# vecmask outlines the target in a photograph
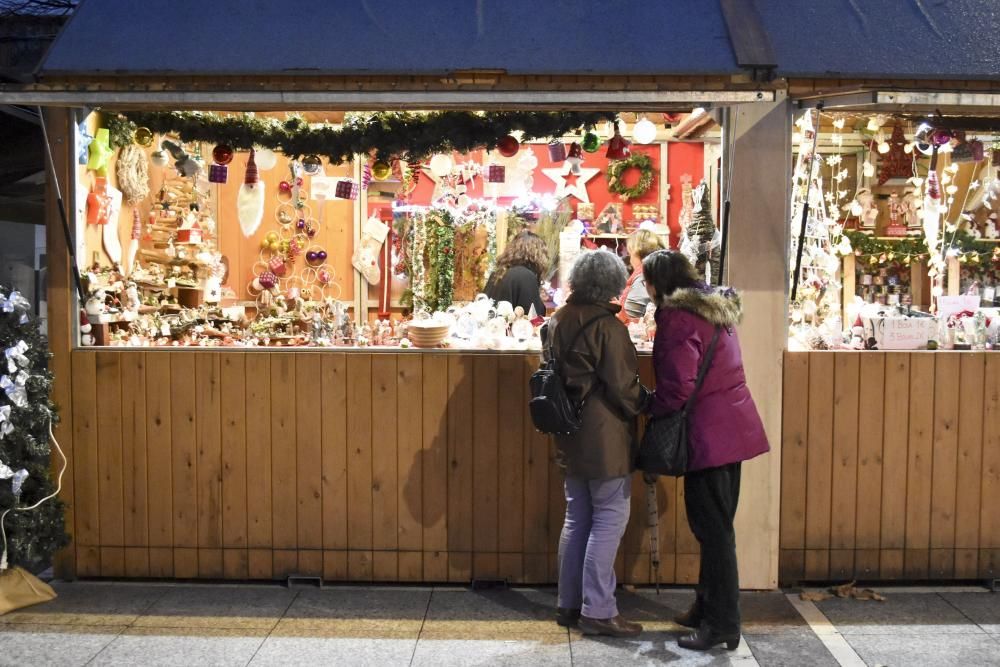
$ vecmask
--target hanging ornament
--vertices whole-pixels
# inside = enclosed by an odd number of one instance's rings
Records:
[[[520,145],[517,139],[511,135],[506,135],[499,140],[497,144],[497,149],[500,154],[505,157],[512,157],[518,153]]]
[[[556,163],[562,162],[566,160],[566,148],[564,144],[558,141],[551,141],[548,145],[549,158],[551,162]]]
[[[258,169],[255,160],[255,150],[251,149],[248,160],[244,182],[239,191],[237,201],[238,216],[243,234],[247,237],[252,236],[258,229],[262,220],[265,199],[264,184],[260,181]]]
[[[942,146],[950,142],[954,135],[950,130],[942,129],[936,129],[931,134],[931,142],[937,146]]]
[[[253,150],[255,153],[255,161],[258,169],[262,171],[267,171],[275,167],[277,162],[277,155],[273,150],[256,146]]]
[[[118,184],[124,196],[125,200],[129,205],[134,206],[149,195],[149,184],[148,163],[145,152],[137,145],[133,143],[121,148],[116,165],[116,172]]]
[[[580,175],[581,171],[581,165],[583,160],[582,151],[580,144],[576,142],[570,143],[570,145],[566,160],[570,165],[570,173],[574,175]]]
[[[201,169],[201,165],[189,154],[185,151],[181,145],[169,140],[165,140],[161,142],[161,147],[169,152],[175,161],[174,165],[179,174],[184,177],[195,177]]]
[[[504,165],[490,164],[487,169],[487,181],[490,183],[504,183],[506,180],[506,169]]]
[[[12,479],[12,492],[15,497],[19,499],[21,494],[23,483],[29,476],[27,470],[22,468],[14,473]]]
[[[371,169],[373,177],[377,180],[383,181],[389,178],[392,174],[392,169],[389,163],[381,160],[377,160],[372,165]]]
[[[302,167],[305,173],[311,175],[319,174],[322,170],[322,161],[320,157],[316,155],[307,155],[301,160]]]
[[[583,135],[582,142],[582,146],[583,150],[589,153],[593,153],[599,150],[601,143],[602,143],[600,138],[594,131],[590,130]]]
[[[89,146],[95,137],[89,134],[86,121],[85,120],[80,122],[77,126],[78,163],[81,165],[87,164],[89,153]]]
[[[13,432],[13,426],[10,422],[11,405],[4,405],[0,407],[0,440]],[[6,479],[12,475],[12,471],[0,460],[0,479]]]
[[[154,140],[154,135],[149,128],[143,127],[138,127],[135,133],[134,139],[137,144],[144,147],[148,147],[152,145]]]
[[[448,155],[442,154],[436,154],[429,160],[429,167],[432,174],[437,177],[442,178],[450,174],[453,166],[452,160]]]
[[[632,135],[635,142],[641,144],[649,144],[655,141],[657,133],[656,125],[644,117],[634,124]]]
[[[231,146],[224,144],[219,144],[214,147],[212,153],[212,157],[215,162],[220,165],[227,165],[234,159],[234,151]]]
[[[88,156],[87,169],[97,172],[98,175],[102,176],[106,175],[108,162],[112,152],[110,145],[110,134],[108,128],[99,128],[93,140],[89,145],[88,152]]]
[[[630,155],[629,142],[625,140],[620,131],[617,121],[614,125],[614,133],[608,143],[608,147],[605,157],[611,160],[621,160],[625,159]]]
[[[343,179],[336,184],[335,191],[335,197],[342,199],[357,200],[359,193],[359,185],[351,179]]]
[[[169,156],[165,151],[157,149],[150,154],[150,160],[153,165],[161,168],[166,166],[169,161]]]
[[[361,180],[361,188],[367,191],[370,185],[373,175],[371,167],[366,163],[363,167],[362,171]]]

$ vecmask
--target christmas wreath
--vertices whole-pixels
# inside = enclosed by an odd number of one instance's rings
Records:
[[[625,159],[611,162],[607,169],[608,190],[617,194],[625,201],[640,197],[650,190],[653,178],[653,166],[651,158],[647,155],[642,153],[636,153]],[[639,181],[631,187],[626,186],[622,178],[623,173],[632,168],[639,170]]]

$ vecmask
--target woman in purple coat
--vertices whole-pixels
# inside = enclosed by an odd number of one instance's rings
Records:
[[[730,651],[738,646],[740,635],[739,586],[733,523],[738,501],[741,463],[770,450],[762,423],[747,386],[735,327],[742,317],[739,296],[731,289],[706,286],[686,257],[678,252],[663,250],[649,255],[642,264],[649,295],[657,305],[657,329],[653,352],[656,388],[650,411],[654,418],[678,411],[693,393],[699,367],[718,326],[720,333],[714,355],[689,416],[689,466],[684,478],[685,502],[690,528],[700,544],[701,558],[696,600],[692,608],[675,621],[697,631],[677,640],[684,649],[705,650],[723,642]]]

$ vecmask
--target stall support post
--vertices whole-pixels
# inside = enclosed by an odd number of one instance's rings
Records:
[[[60,407],[59,420],[54,426],[54,435],[61,444],[69,462],[69,473],[65,476],[61,495],[66,504],[65,523],[67,532],[75,536],[73,484],[73,409],[71,353],[76,333],[77,308],[75,298],[76,286],[70,259],[71,249],[68,245],[62,216],[66,213],[59,210],[60,203],[76,201],[74,164],[76,152],[74,134],[75,128],[70,110],[63,108],[47,108],[42,118],[52,149],[51,174],[63,184],[63,202],[59,201],[52,183],[47,185],[45,214],[46,224],[47,283],[47,329],[49,346],[52,356],[48,366],[54,377],[52,400]],[[61,579],[72,580],[76,575],[75,544],[71,544],[56,554],[53,565],[55,576]]]
[[[741,292],[744,316],[740,329],[743,358],[749,386],[764,423],[771,447],[771,453],[744,464],[740,508],[736,522],[741,587],[755,589],[772,589],[777,586],[779,546],[779,519],[782,401],[782,360],[787,338],[788,236],[790,212],[790,166],[792,117],[790,104],[783,92],[778,92],[776,102],[738,105],[731,110],[735,128],[732,158],[733,169],[728,270],[731,285]]]

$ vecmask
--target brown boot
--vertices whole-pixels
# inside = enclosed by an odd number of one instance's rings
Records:
[[[610,619],[595,619],[584,616],[580,616],[578,626],[584,635],[599,635],[622,638],[633,638],[639,636],[643,629],[641,624],[625,620],[620,614]]]

